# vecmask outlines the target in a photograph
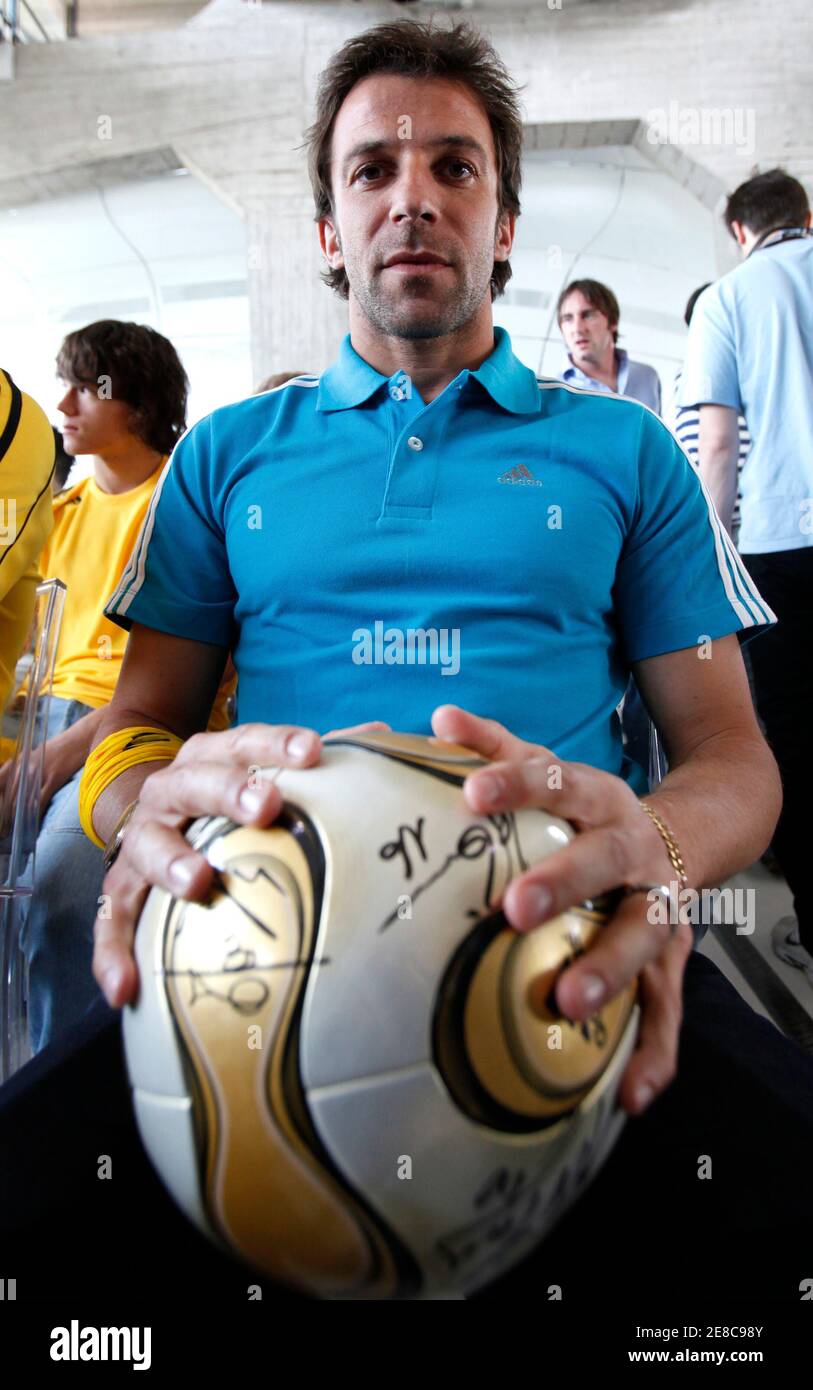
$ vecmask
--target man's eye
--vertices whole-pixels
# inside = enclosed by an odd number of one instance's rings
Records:
[[[473,167],[468,162],[456,159],[449,160],[449,167],[456,166],[463,169],[466,173],[471,174],[475,173]]]
[[[467,160],[455,160],[446,160],[447,165],[457,164],[462,170],[467,170],[468,174],[474,174],[474,169],[473,165],[467,163]],[[357,180],[364,174],[370,174],[370,170],[381,172],[381,164],[364,164],[356,175]]]

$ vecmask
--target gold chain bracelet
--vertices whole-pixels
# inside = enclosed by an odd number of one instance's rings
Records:
[[[664,842],[670,861],[678,878],[681,888],[685,888],[688,884],[688,877],[682,855],[672,832],[665,822],[655,810],[644,801],[640,801],[639,805],[652,821]]]

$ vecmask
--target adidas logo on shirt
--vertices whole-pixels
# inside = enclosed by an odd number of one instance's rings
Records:
[[[542,482],[534,478],[530,470],[524,465],[519,465],[507,471],[499,477],[498,482],[505,484],[521,484],[535,486],[543,486]]]

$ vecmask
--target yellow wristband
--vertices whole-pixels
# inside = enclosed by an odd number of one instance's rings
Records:
[[[126,769],[138,764],[161,760],[172,760],[183,745],[183,740],[168,730],[152,726],[135,726],[113,732],[93,749],[86,761],[79,789],[79,813],[82,829],[89,839],[100,848],[104,849],[104,843],[93,828],[93,812],[97,801],[106,788]]]

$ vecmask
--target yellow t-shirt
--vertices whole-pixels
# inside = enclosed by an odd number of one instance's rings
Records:
[[[16,663],[28,635],[34,611],[36,587],[39,581],[38,559],[53,526],[51,483],[55,453],[54,434],[46,416],[33,399],[18,389],[8,373],[0,369],[0,716],[5,707],[13,682]]]
[[[152,475],[132,490],[112,495],[103,491],[91,476],[53,498],[54,530],[42,553],[40,567],[44,577],[59,577],[67,586],[60,639],[56,657],[52,693],[59,698],[77,700],[97,709],[109,703],[113,697],[129,633],[106,619],[102,609],[117,585],[136,543],[151,498],[167,458],[163,459]],[[211,731],[228,728],[224,703],[237,681],[223,679],[208,726]]]

